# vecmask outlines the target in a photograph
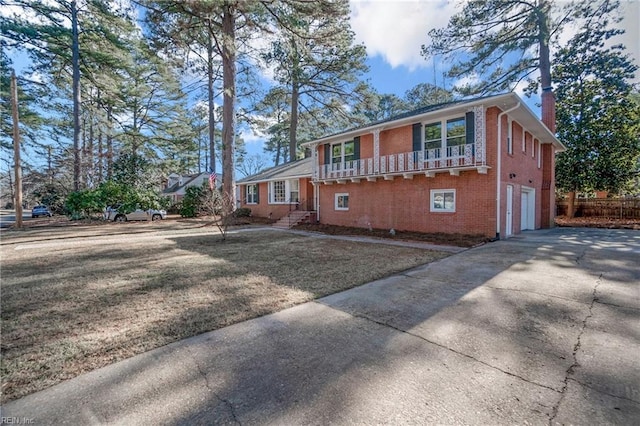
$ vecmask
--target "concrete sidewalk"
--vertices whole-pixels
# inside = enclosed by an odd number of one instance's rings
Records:
[[[172,344],[90,373],[5,405],[2,411],[3,421],[37,424],[553,424],[640,424],[640,411],[640,235],[639,231],[564,229],[533,232],[466,251],[395,276],[270,315]]]

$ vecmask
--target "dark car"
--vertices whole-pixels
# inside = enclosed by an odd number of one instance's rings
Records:
[[[32,208],[32,218],[36,218],[42,216],[52,217],[52,214],[48,207],[43,205],[37,205]]]

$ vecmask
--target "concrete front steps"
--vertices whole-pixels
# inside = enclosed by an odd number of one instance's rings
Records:
[[[312,211],[297,210],[293,210],[287,215],[283,217],[271,226],[276,228],[285,229],[289,229],[298,224],[309,218],[313,213]]]

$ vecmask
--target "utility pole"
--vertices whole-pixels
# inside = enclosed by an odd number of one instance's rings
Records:
[[[22,204],[22,184],[21,171],[20,148],[19,120],[18,103],[17,78],[16,80],[15,70],[12,69],[11,78],[11,103],[12,109],[13,131],[14,159],[15,189],[14,205],[15,211],[15,227],[20,228],[22,227],[22,215],[23,211]]]

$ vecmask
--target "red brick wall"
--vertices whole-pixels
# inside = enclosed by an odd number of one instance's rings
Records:
[[[323,185],[320,190],[320,222],[344,226],[366,227],[426,232],[440,232],[481,234],[491,237],[495,236],[495,199],[490,192],[490,188],[495,186],[495,179],[489,174],[480,176],[476,171],[463,172],[458,176],[451,176],[447,173],[438,174],[433,178],[428,178],[423,175],[415,175],[411,181],[398,176],[392,181],[386,181],[380,178],[375,183],[363,180],[358,183]],[[430,212],[430,193],[431,189],[456,189],[456,213]],[[335,211],[335,193],[349,193],[349,211]]]
[[[398,176],[392,181],[384,181],[381,177],[375,182],[360,181],[356,183],[320,185],[320,222],[345,226],[368,227],[426,232],[477,233],[492,237],[496,235],[497,229],[496,219],[497,155],[497,117],[501,111],[495,107],[486,109],[487,164],[490,168],[487,174],[479,174],[476,170],[460,172],[460,176],[451,176],[447,173],[438,173],[433,179],[417,174],[411,181]],[[535,189],[535,228],[541,227],[542,168],[538,168],[538,153],[531,134],[525,130],[526,153],[522,150],[523,126],[512,120],[513,154],[507,154],[508,119],[505,114],[502,118],[502,141],[501,199],[500,236],[506,236],[506,185],[513,185],[513,234],[519,233],[521,228],[520,202],[523,187]],[[380,154],[385,155],[393,153],[412,151],[412,126],[408,125],[401,128],[380,132]],[[430,213],[430,193],[431,189],[456,189],[456,213]],[[335,211],[335,193],[349,193],[349,211]]]
[[[269,217],[273,219],[279,219],[289,213],[290,209],[289,204],[269,204],[268,191],[268,182],[262,182],[258,184],[259,200],[259,204],[246,204],[246,184],[240,184],[241,206],[251,209],[253,216],[262,217]],[[313,208],[313,193],[314,189],[310,178],[301,178],[299,186],[299,199],[306,204],[299,207],[305,209],[308,207]]]
[[[399,128],[387,130],[380,132],[380,156],[413,151],[413,147],[412,142],[413,138],[412,133],[412,125],[408,125]]]
[[[508,154],[506,149],[507,127],[507,118],[505,114],[502,118],[502,145],[501,200],[501,236],[507,236],[506,224],[507,198],[507,185],[513,185],[513,224],[512,234],[521,233],[521,197],[523,188],[533,188],[535,192],[535,228],[541,228],[542,169],[538,167],[538,159],[539,153],[533,148],[535,144],[531,134],[525,129],[525,151],[523,151],[522,136],[523,126],[512,120],[514,145],[512,154]]]
[[[360,152],[360,158],[363,159],[374,158],[373,141],[373,135],[371,134],[361,135]]]

